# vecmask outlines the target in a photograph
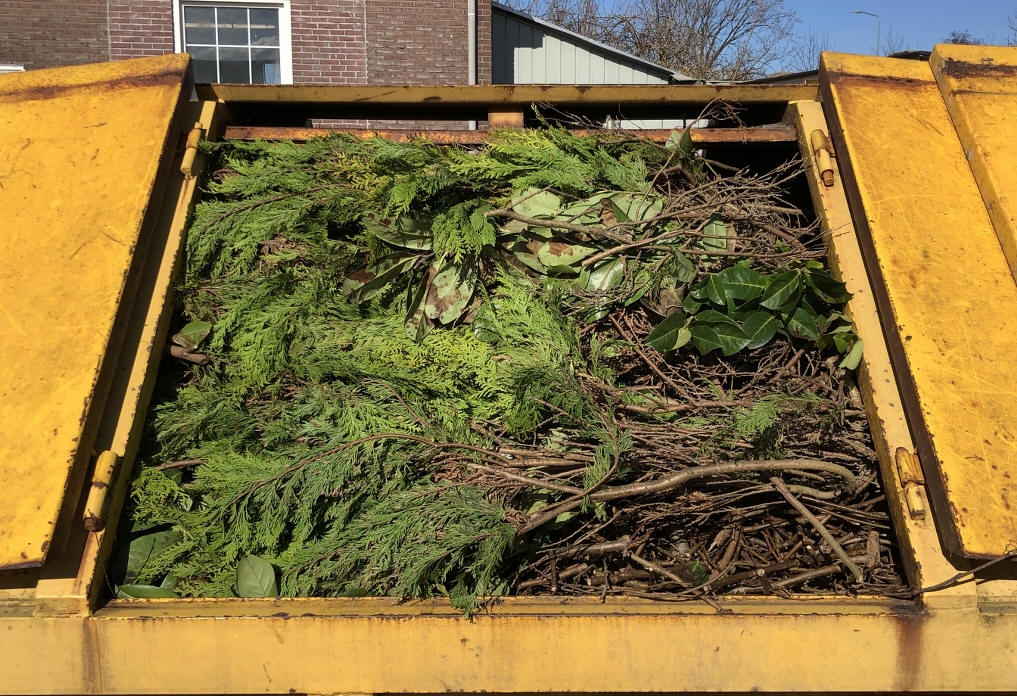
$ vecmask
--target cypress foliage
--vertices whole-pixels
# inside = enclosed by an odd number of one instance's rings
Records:
[[[618,136],[576,136],[559,127],[500,132],[482,149],[442,148],[425,141],[406,143],[333,136],[302,144],[237,142],[207,147],[220,166],[189,228],[186,274],[179,290],[185,320],[212,324],[202,349],[212,360],[196,366],[154,408],[131,497],[134,523],[128,581],[167,586],[180,595],[229,596],[237,591],[237,563],[248,554],[267,558],[279,571],[279,591],[285,595],[422,597],[441,593],[469,612],[480,595],[507,592],[518,570],[570,517],[527,537],[516,533],[533,514],[571,497],[567,490],[515,484],[490,472],[493,466],[522,475],[543,469],[509,468],[512,446],[584,461],[571,483],[585,491],[638,477],[633,436],[618,414],[629,406],[631,422],[674,423],[676,415],[647,408],[676,398],[668,391],[627,390],[618,356],[655,350],[606,331],[578,331],[614,312],[646,306],[683,330],[719,340],[725,354],[759,347],[748,331],[773,324],[770,334],[847,350],[854,336],[836,308],[848,297],[807,254],[770,262],[791,247],[761,230],[776,225],[806,236],[777,213],[780,177],[724,179],[708,172],[683,138],[662,146]],[[767,430],[790,407],[777,392],[714,431],[728,434],[702,446],[710,458],[730,458],[729,442]],[[751,263],[710,252],[756,233]],[[796,276],[794,292],[768,303],[766,294],[790,267]],[[582,259],[627,243],[633,246],[585,267]],[[579,517],[605,516],[605,505],[586,500]],[[159,534],[159,550],[139,557],[136,546]],[[677,339],[656,348],[692,352]]]

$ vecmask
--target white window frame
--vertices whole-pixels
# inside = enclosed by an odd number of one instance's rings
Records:
[[[176,52],[184,52],[183,35],[183,5],[225,6],[232,5],[243,7],[259,9],[277,9],[279,18],[280,84],[293,84],[292,48],[290,0],[263,1],[255,0],[173,0],[173,18],[174,44]]]

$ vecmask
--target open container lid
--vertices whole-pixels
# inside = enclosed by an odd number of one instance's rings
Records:
[[[821,64],[822,91],[851,206],[909,422],[921,460],[940,535],[948,550],[963,557],[994,557],[1013,551],[1017,537],[1017,288],[1010,267],[1017,268],[1013,198],[1017,193],[1017,144],[1012,130],[1017,109],[1017,48],[938,46],[929,62],[824,53]]]
[[[131,273],[145,250],[142,235],[154,188],[168,149],[177,146],[170,127],[183,98],[189,60],[185,54],[0,76],[0,206],[4,219],[4,237],[0,252],[0,461],[0,569],[39,567],[61,539],[61,528],[79,502],[81,485],[93,451],[98,412],[104,406],[111,362],[115,362],[122,339],[116,322],[130,302]]]

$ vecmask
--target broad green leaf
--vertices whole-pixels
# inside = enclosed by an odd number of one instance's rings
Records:
[[[424,306],[424,301],[436,270],[432,263],[419,282],[410,285],[407,292],[407,315],[405,323],[405,328],[408,336],[413,340],[419,343],[433,327],[433,322],[427,317]]]
[[[192,321],[187,324],[177,333],[172,338],[172,342],[190,352],[194,351],[209,334],[212,327],[211,323],[204,321]]]
[[[698,350],[705,355],[714,350],[718,349],[726,356],[730,356],[747,347],[750,339],[741,328],[736,325],[716,324],[700,324],[696,322],[691,327],[692,339]]]
[[[154,585],[134,584],[125,584],[117,587],[117,598],[142,598],[146,599],[157,598],[176,598],[177,596],[172,590]]]
[[[651,289],[650,276],[649,272],[644,268],[640,268],[636,273],[634,281],[635,290],[624,300],[624,304],[628,306],[642,299],[648,292]]]
[[[690,293],[685,295],[682,305],[682,309],[689,314],[694,314],[698,312],[703,305],[703,303],[698,301]]]
[[[768,285],[762,297],[760,304],[764,307],[775,310],[779,309],[793,297],[800,290],[801,280],[800,272],[791,270],[783,272],[769,279]]]
[[[858,368],[863,352],[864,347],[862,339],[857,339],[849,352],[842,360],[839,365],[840,368],[850,370],[854,370]]]
[[[566,222],[589,225],[601,222],[601,216],[603,208],[603,201],[616,194],[612,192],[602,192],[590,197],[576,201],[563,209],[556,218]]]
[[[474,334],[478,339],[486,343],[495,344],[501,340],[502,336],[498,330],[496,322],[492,315],[493,311],[489,304],[483,304],[477,314],[473,321],[472,326]]]
[[[818,342],[820,338],[819,330],[816,321],[815,316],[803,307],[798,307],[788,320],[787,325],[788,332],[794,337],[802,339],[809,339]]]
[[[128,548],[127,569],[128,573],[135,572],[140,568],[150,559],[158,555],[167,548],[181,541],[183,537],[178,531],[170,529],[155,531],[148,533],[143,532],[137,536],[132,532],[132,538]]]
[[[720,341],[723,355],[730,356],[744,349],[749,345],[750,339],[741,327],[735,326],[713,324],[711,326]]]
[[[721,281],[717,278],[717,274],[710,274],[706,279],[703,288],[707,298],[713,303],[719,305],[726,305],[726,295]]]
[[[730,299],[745,301],[761,297],[768,286],[762,274],[740,263],[715,273],[711,277],[720,289],[725,300]]]
[[[558,215],[562,207],[561,200],[558,196],[548,191],[542,191],[531,187],[515,199],[510,206],[513,210],[521,215],[538,218],[542,217],[552,218]]]
[[[718,336],[711,326],[699,324],[693,324],[690,329],[692,341],[697,350],[704,355],[721,348],[721,344]]]
[[[580,276],[580,282],[585,290],[593,292],[605,291],[617,286],[624,276],[626,263],[624,258],[618,257],[599,262],[591,269],[585,268]]]
[[[661,197],[651,194],[635,194],[626,192],[614,194],[610,199],[614,207],[615,214],[619,222],[630,221],[640,221],[655,217],[661,213],[664,203]]]
[[[839,304],[847,301],[852,296],[847,292],[845,284],[838,281],[824,270],[818,269],[810,269],[806,276],[806,282],[814,291],[819,298],[828,303],[835,304]]]
[[[271,563],[265,559],[258,556],[248,555],[240,560],[237,568],[236,581],[237,595],[241,597],[274,597],[278,595],[278,588],[275,575],[275,569]]]
[[[748,338],[749,342],[746,347],[750,349],[756,349],[768,343],[775,335],[780,325],[777,319],[772,315],[766,312],[758,311],[753,313],[746,319],[742,325],[742,329]]]
[[[477,278],[477,264],[471,259],[463,263],[447,262],[436,270],[426,293],[423,304],[426,317],[432,320],[437,319],[440,323],[447,324],[454,322],[462,315],[473,296]]]
[[[345,278],[341,287],[341,291],[352,304],[359,304],[373,298],[394,280],[407,271],[417,262],[420,256],[401,252],[388,255],[380,259],[375,263],[362,270],[352,272]]]
[[[696,324],[724,325],[738,327],[738,323],[733,319],[727,315],[711,309],[707,309],[699,312],[695,316]]]
[[[367,232],[392,245],[415,250],[431,250],[433,238],[431,230],[431,220],[427,218],[416,219],[406,215],[395,217],[389,217],[383,216],[374,211],[367,211],[361,217],[361,224]]]
[[[694,146],[690,132],[690,128],[686,128],[680,131],[676,130],[672,131],[668,139],[665,144],[665,149],[673,149],[677,148],[679,152],[685,155],[689,155],[694,151]]]
[[[699,246],[706,250],[727,250],[727,245],[728,227],[721,217],[717,214],[713,214],[701,233],[706,236],[700,238]]]
[[[617,223],[623,223],[631,221],[626,210],[625,211],[613,197],[610,201],[613,214]]]
[[[178,582],[177,576],[171,574],[167,574],[162,581],[159,586],[164,589],[171,590],[175,588]]]
[[[673,265],[672,272],[679,283],[688,283],[695,279],[696,275],[696,268],[688,257],[681,252],[674,250],[670,252],[670,259]]]
[[[527,230],[527,224],[521,221],[513,219],[509,219],[500,224],[498,228],[498,232],[499,236],[510,236],[514,237],[523,233]]]
[[[537,259],[536,255],[526,250],[525,246],[513,249],[513,254],[516,259],[530,269],[541,274],[546,274],[546,267]]]
[[[685,313],[679,310],[667,317],[650,332],[644,341],[659,352],[666,352],[680,347],[688,343],[692,336],[687,327],[688,323],[688,318]]]
[[[553,240],[547,241],[531,240],[526,246],[529,251],[535,255],[538,261],[546,267],[571,266],[594,253],[596,248],[575,243]]]

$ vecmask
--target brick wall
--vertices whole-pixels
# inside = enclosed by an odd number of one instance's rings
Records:
[[[368,66],[368,83],[375,84],[467,84],[467,0],[371,0],[367,6]]]
[[[294,82],[309,84],[467,84],[467,0],[291,0],[291,12]],[[24,63],[27,69],[162,54],[174,51],[172,0],[0,0],[0,62]],[[491,79],[491,0],[477,0],[478,82],[489,85]]]
[[[479,84],[492,84],[492,9],[490,0],[477,0],[477,67]]]
[[[173,12],[171,0],[109,0],[110,46],[110,58],[114,60],[166,54],[174,52],[173,25]]]
[[[343,84],[364,84],[367,80],[367,56],[364,30],[365,4],[374,4],[369,0],[293,0],[291,7],[293,66],[294,83]]]
[[[26,69],[42,68],[107,60],[109,56],[106,17],[106,0],[0,0],[0,63],[23,63]]]

